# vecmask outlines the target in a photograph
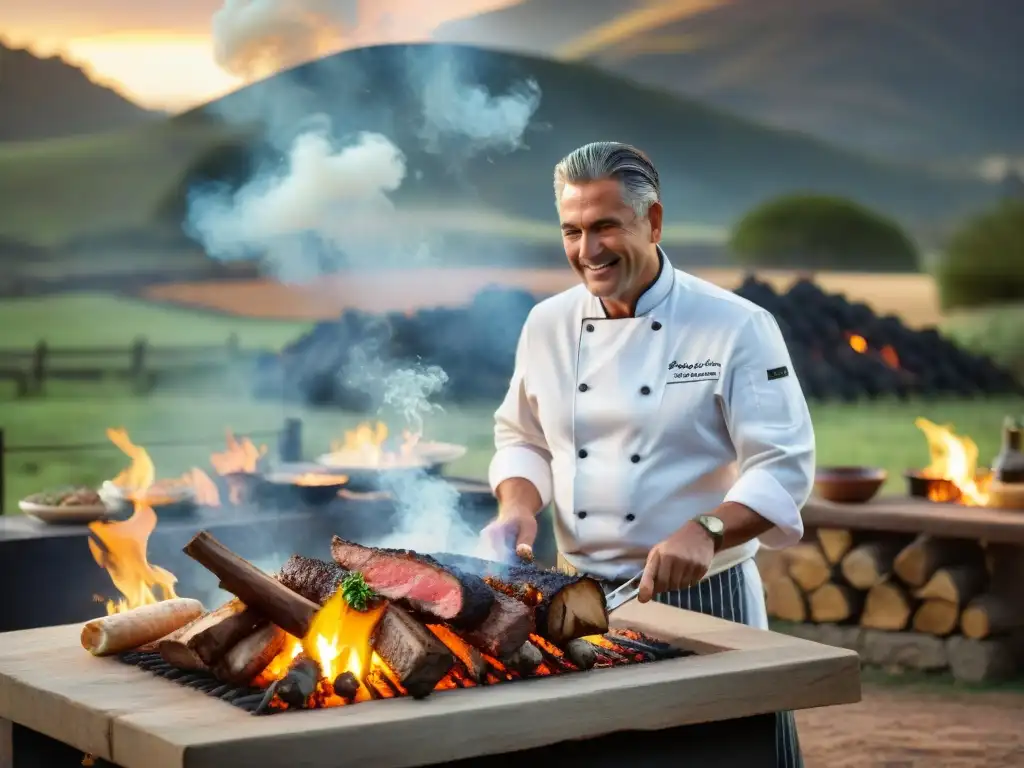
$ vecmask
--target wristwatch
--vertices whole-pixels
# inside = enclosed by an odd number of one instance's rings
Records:
[[[699,515],[693,520],[708,533],[712,540],[714,545],[714,552],[718,552],[724,540],[725,528],[723,521],[717,517],[709,515]]]

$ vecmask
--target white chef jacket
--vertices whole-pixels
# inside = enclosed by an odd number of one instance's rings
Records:
[[[699,514],[709,514],[724,501],[741,502],[775,525],[759,539],[766,547],[779,548],[797,542],[804,532],[800,511],[813,485],[815,446],[810,415],[778,325],[770,313],[735,294],[672,267],[660,248],[661,270],[654,284],[639,298],[634,318],[608,319],[599,299],[581,285],[538,303],[531,312],[521,333],[509,391],[495,415],[495,453],[488,472],[492,490],[507,478],[521,477],[535,485],[545,506],[553,500],[556,543],[565,560],[580,571],[611,580],[629,578],[644,567],[649,550]],[[715,555],[709,576],[753,557],[760,543],[756,539]]]

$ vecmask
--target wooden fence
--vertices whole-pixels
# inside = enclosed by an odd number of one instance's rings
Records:
[[[53,348],[42,340],[32,349],[0,349],[0,379],[13,382],[18,397],[44,394],[46,381],[95,382],[112,378],[128,382],[136,393],[145,394],[151,390],[161,375],[208,375],[226,372],[254,359],[256,352],[241,349],[238,337],[232,333],[224,344],[203,346],[154,347],[143,337],[126,347]]]
[[[5,515],[6,469],[6,455],[30,454],[39,455],[87,451],[118,451],[117,446],[110,442],[66,444],[7,445],[4,429],[0,426],[0,516]],[[275,440],[278,460],[284,462],[297,462],[303,459],[303,425],[301,419],[287,418],[279,430],[251,432],[237,435],[255,440]],[[147,448],[156,447],[191,447],[208,449],[224,446],[224,434],[208,439],[196,436],[171,439],[137,440],[137,444]]]

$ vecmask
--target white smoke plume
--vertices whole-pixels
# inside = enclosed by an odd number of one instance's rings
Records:
[[[224,260],[259,258],[269,275],[283,281],[308,281],[343,267],[376,267],[396,258],[407,265],[420,256],[427,236],[404,223],[393,196],[412,172],[405,153],[386,135],[365,132],[343,142],[333,135],[331,122],[324,116],[298,124],[294,116],[314,114],[310,99],[321,98],[286,75],[258,85],[221,103],[219,115],[228,122],[264,124],[267,143],[281,151],[280,160],[262,166],[238,188],[206,185],[189,191],[187,227],[212,257]],[[223,68],[253,77],[318,56],[342,40],[366,44],[373,37],[401,34],[407,39],[421,39],[458,4],[468,13],[495,0],[453,2],[413,0],[227,0],[214,20],[215,52]],[[411,59],[408,82],[420,92],[420,151],[440,154],[455,165],[479,152],[510,152],[523,147],[523,135],[541,100],[537,83],[524,82],[502,94],[491,94],[448,61],[438,57],[419,70]],[[382,545],[468,554],[476,549],[476,537],[459,514],[459,495],[450,484],[423,471],[403,474],[391,484],[401,522]],[[351,351],[347,365],[336,374],[348,387],[365,391],[396,420],[385,418],[394,429],[422,430],[424,417],[438,408],[431,401],[448,380],[441,368],[424,366],[402,367],[383,359],[369,340]],[[338,95],[354,84],[338,83]]]

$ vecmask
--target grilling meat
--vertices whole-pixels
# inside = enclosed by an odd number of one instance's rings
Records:
[[[608,630],[608,619],[604,591],[597,581],[587,576],[569,575],[556,571],[543,569],[528,563],[509,565],[471,557],[438,553],[433,559],[447,567],[478,576],[495,589],[534,608],[537,633],[558,645],[562,645],[573,639],[594,634],[602,634]]]
[[[372,548],[349,542],[335,536],[332,542],[332,558],[344,569],[360,572],[370,587],[384,597],[405,605],[412,611],[433,617],[462,630],[476,629],[486,621],[495,602],[494,592],[480,575],[462,572],[458,567],[447,566],[429,556],[406,550]]]
[[[524,644],[535,629],[534,610],[530,606],[499,591],[494,591],[495,601],[485,621],[477,629],[460,632],[461,636],[468,642],[493,657],[502,658],[512,653]]]
[[[293,554],[286,562],[277,575],[277,579],[286,586],[311,601],[323,606],[339,587],[348,573],[337,564]]]

